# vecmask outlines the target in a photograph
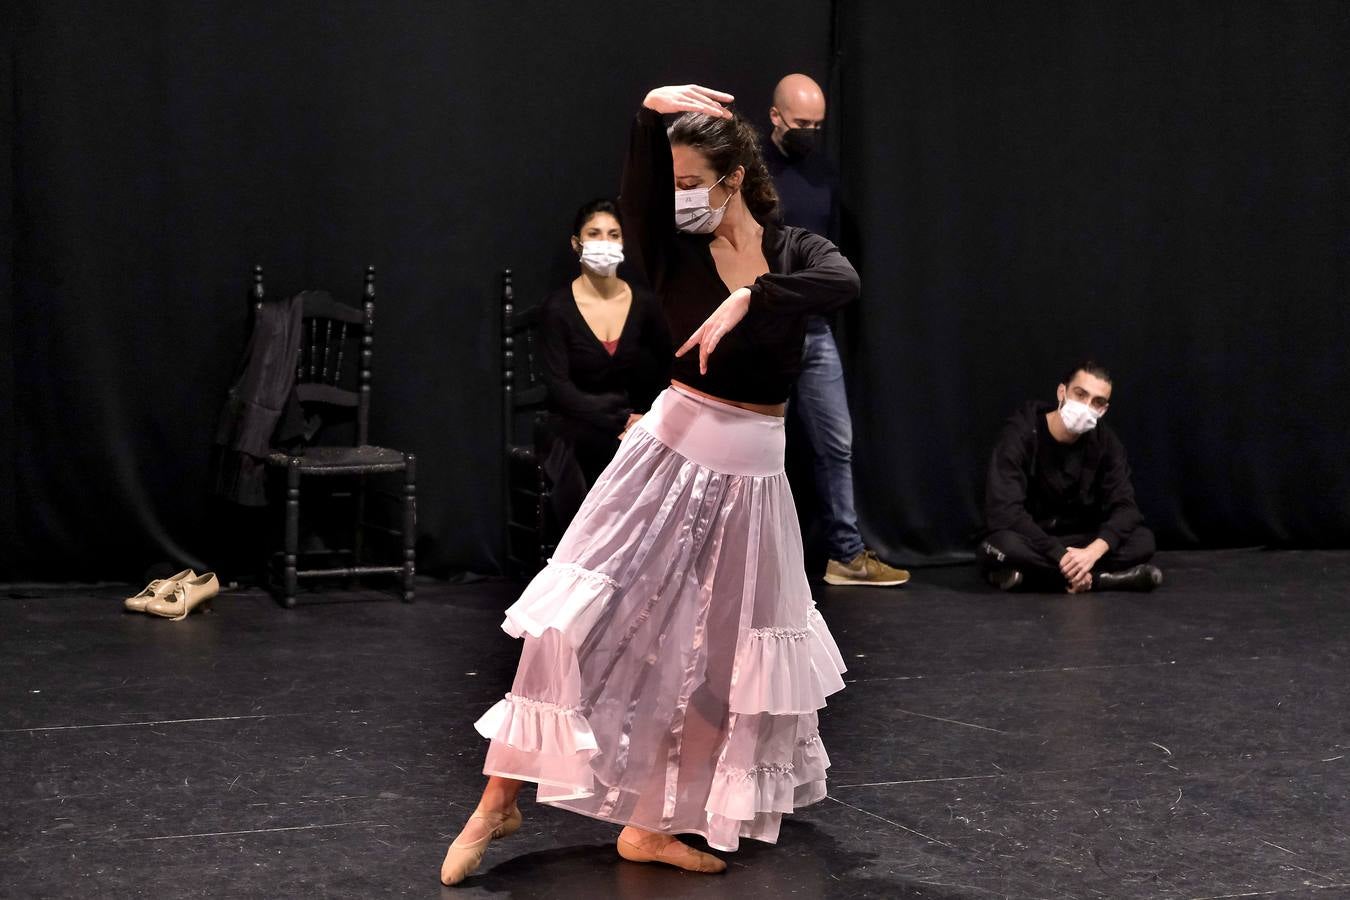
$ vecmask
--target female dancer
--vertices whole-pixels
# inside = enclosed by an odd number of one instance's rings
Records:
[[[688,84],[650,91],[633,127],[622,186],[622,211],[629,238],[661,299],[674,334],[690,336],[676,354],[673,382],[629,433],[560,542],[554,558],[507,611],[503,629],[525,641],[513,689],[475,724],[490,741],[484,771],[490,778],[477,808],[447,852],[440,877],[446,885],[460,881],[477,867],[490,840],[514,833],[522,820],[515,800],[523,781],[537,782],[537,800],[624,826],[616,843],[620,857],[704,872],[724,871],[725,862],[675,839],[677,833],[699,833],[713,848],[734,852],[741,836],[774,843],[782,814],[824,798],[827,760],[817,729],[817,711],[842,684],[843,661],[813,603],[804,571],[798,521],[783,467],[785,399],[800,361],[806,314],[825,312],[855,297],[859,280],[847,260],[823,237],[775,224],[776,199],[753,128],[727,111],[728,94]],[[684,113],[666,133],[661,114]]]
[[[580,261],[581,274],[545,299],[542,309],[542,374],[547,385],[551,415],[546,428],[540,430],[541,455],[554,487],[552,495],[557,519],[564,528],[574,516],[586,493],[618,451],[620,436],[642,416],[669,382],[673,346],[661,308],[653,294],[618,277],[617,268],[624,258],[623,234],[614,203],[600,198],[584,204],[575,215],[571,244]]]

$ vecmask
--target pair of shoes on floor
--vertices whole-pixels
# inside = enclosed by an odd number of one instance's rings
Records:
[[[1117,572],[1105,572],[1093,574],[1091,591],[1104,591],[1109,590],[1143,592],[1151,591],[1162,584],[1163,576],[1159,568],[1150,564],[1142,564]],[[985,579],[993,586],[1004,591],[1011,591],[1023,584],[1024,576],[1021,571],[1013,568],[993,568],[985,571]]]
[[[443,885],[450,886],[459,883],[475,871],[483,859],[488,845],[492,840],[510,836],[519,829],[522,819],[518,806],[513,806],[509,813],[487,812],[476,809],[470,817],[470,821],[477,819],[485,821],[494,826],[489,834],[477,841],[461,844],[457,840],[449,846],[441,868],[440,880]]]
[[[209,572],[198,575],[191,569],[186,569],[168,578],[153,580],[138,594],[125,600],[124,607],[127,611],[144,613],[182,621],[194,608],[208,607],[219,592],[219,583],[216,574]]]
[[[910,573],[905,570],[889,566],[878,559],[873,551],[865,549],[849,561],[845,562],[832,559],[828,561],[824,578],[825,582],[832,585],[866,585],[875,587],[902,585],[910,580]]]

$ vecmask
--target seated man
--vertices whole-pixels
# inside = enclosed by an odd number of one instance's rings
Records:
[[[1124,447],[1110,428],[1097,424],[1108,408],[1112,391],[1111,376],[1106,369],[1089,360],[1071,370],[1057,389],[1058,406],[1030,401],[1010,418],[997,439],[988,472],[985,504],[986,536],[979,549],[978,558],[989,582],[1005,591],[1024,586],[1077,593],[1107,589],[1148,591],[1162,583],[1162,572],[1147,563],[1155,551],[1155,542],[1136,504]]]

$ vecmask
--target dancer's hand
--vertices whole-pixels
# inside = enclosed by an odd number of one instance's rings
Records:
[[[1066,582],[1066,592],[1070,594],[1075,594],[1084,593],[1090,591],[1092,587],[1093,581],[1091,573],[1089,572],[1081,578],[1073,581]]]
[[[723,337],[743,319],[749,308],[751,293],[749,288],[742,287],[736,290],[718,307],[675,353],[675,357],[680,357],[694,346],[699,346],[699,366],[700,374],[706,375],[708,358],[718,345]]]
[[[623,430],[618,436],[618,440],[623,440],[634,424],[641,420],[642,416],[641,414],[631,413]]]
[[[733,95],[697,85],[666,86],[653,89],[647,94],[643,105],[659,113],[695,112],[721,118],[732,118],[732,113],[723,105],[734,101]]]

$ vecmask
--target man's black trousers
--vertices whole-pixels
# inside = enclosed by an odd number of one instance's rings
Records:
[[[1046,587],[1063,588],[1064,580],[1059,570],[1058,560],[1052,560],[1038,552],[1024,536],[1014,531],[1006,530],[992,533],[981,542],[977,556],[983,569],[1017,569],[1022,571],[1028,583]],[[1096,573],[1121,571],[1150,560],[1156,551],[1156,543],[1153,533],[1147,527],[1139,526],[1132,531],[1119,546],[1105,554],[1092,569]],[[1095,535],[1054,535],[1066,547],[1084,548],[1095,539]]]

